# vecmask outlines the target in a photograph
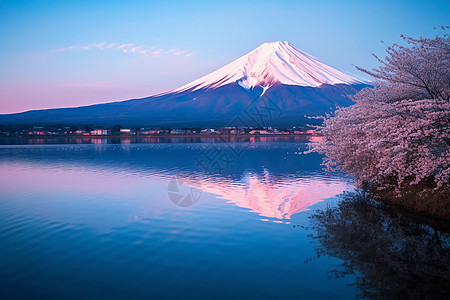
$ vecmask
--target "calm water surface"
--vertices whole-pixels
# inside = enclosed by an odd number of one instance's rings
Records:
[[[186,143],[66,145],[18,145],[0,146],[0,290],[2,299],[32,298],[37,299],[294,299],[350,299],[356,295],[352,276],[329,280],[330,266],[343,262],[335,258],[323,257],[304,263],[316,255],[307,231],[297,225],[307,226],[311,210],[336,204],[336,195],[351,188],[349,180],[341,175],[325,173],[320,165],[321,157],[315,154],[300,155],[306,148],[306,142],[215,143]]]

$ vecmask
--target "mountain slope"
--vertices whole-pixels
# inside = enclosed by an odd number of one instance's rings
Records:
[[[239,125],[256,127],[263,126],[287,126],[302,125],[307,122],[303,115],[318,115],[332,110],[339,106],[347,106],[353,104],[348,97],[367,85],[363,82],[330,67],[322,63],[312,56],[301,51],[286,42],[265,43],[251,52],[220,69],[170,92],[145,98],[74,108],[66,108],[30,111],[16,114],[0,115],[0,124],[35,123],[73,123],[77,124],[90,123],[101,125],[151,126],[196,127]],[[235,124],[236,117],[241,124]]]

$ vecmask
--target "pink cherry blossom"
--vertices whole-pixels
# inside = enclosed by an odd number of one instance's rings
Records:
[[[325,155],[324,165],[331,169],[340,169],[354,176],[359,184],[367,183],[379,190],[395,190],[398,197],[412,185],[419,185],[423,191],[445,193],[449,196],[450,157],[450,38],[443,27],[443,33],[433,38],[419,38],[401,37],[406,41],[407,46],[394,45],[387,48],[387,57],[383,60],[377,57],[382,66],[371,71],[359,69],[375,78],[374,87],[364,89],[353,97],[355,105],[337,110],[333,116],[328,116],[320,130],[325,137],[323,141],[312,144],[311,149]]]

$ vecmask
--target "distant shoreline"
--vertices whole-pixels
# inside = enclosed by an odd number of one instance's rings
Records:
[[[11,136],[0,136],[0,138],[4,139],[13,138],[28,139],[33,138],[75,138],[94,139],[105,138],[103,139],[112,138],[128,139],[131,138],[191,138],[212,138],[216,137],[221,138],[226,138],[253,137],[284,137],[307,136],[318,136],[320,135],[307,133],[297,134],[289,133],[291,134],[278,134],[273,134],[175,134],[153,135],[33,135]]]

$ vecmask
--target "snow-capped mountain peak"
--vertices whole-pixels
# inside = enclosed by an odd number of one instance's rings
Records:
[[[282,41],[264,43],[249,53],[221,68],[211,73],[175,90],[174,92],[179,92],[187,90],[196,90],[204,88],[215,88],[235,82],[247,89],[250,89],[258,86],[263,87],[265,91],[275,83],[291,85],[317,87],[323,84],[358,84],[362,82],[327,65],[321,62],[313,56],[302,51],[296,48],[286,41]]]

